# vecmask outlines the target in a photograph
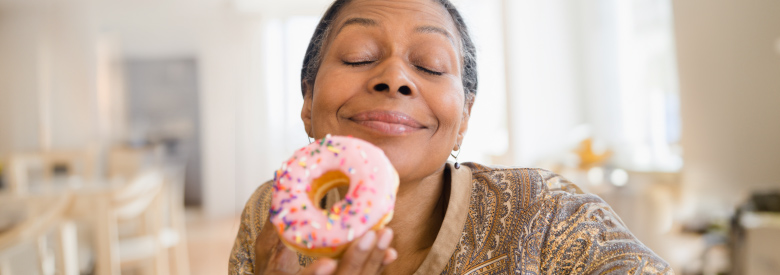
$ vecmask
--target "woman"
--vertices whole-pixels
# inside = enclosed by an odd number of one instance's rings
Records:
[[[466,132],[477,86],[475,49],[462,18],[448,0],[338,0],[327,11],[312,37],[302,69],[302,89],[304,100],[301,116],[310,137],[321,138],[327,134],[350,135],[366,140],[382,148],[400,174],[400,181],[394,218],[384,230],[367,233],[349,246],[341,260],[313,259],[295,253],[282,245],[267,219],[270,196],[270,183],[262,185],[247,203],[230,261],[230,274],[416,274],[589,273],[672,273],[666,263],[632,236],[609,206],[596,196],[583,194],[574,185],[545,170],[490,167],[468,163],[462,165],[446,163],[451,151],[457,151]],[[338,197],[329,196],[329,204],[337,201]]]

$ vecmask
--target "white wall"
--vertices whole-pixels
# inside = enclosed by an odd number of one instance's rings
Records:
[[[258,89],[251,89],[252,77],[260,76],[251,74],[252,56],[252,36],[254,23],[250,20],[233,17],[225,12],[223,19],[211,21],[214,25],[204,29],[203,43],[200,52],[203,79],[201,97],[203,149],[204,185],[204,210],[211,216],[227,215],[240,212],[250,194],[244,186],[259,186],[266,178],[250,178],[244,173],[247,169],[254,170],[263,168],[249,166],[245,160],[250,155],[262,155],[263,151],[257,151],[255,144],[262,141],[247,139],[246,132],[259,128],[263,130],[263,121],[244,116],[246,105],[261,106],[262,102],[250,100],[249,96],[263,92]]]
[[[0,6],[0,82],[0,130],[0,156],[5,156],[12,151],[26,151],[39,150],[43,147],[58,148],[74,148],[90,146],[96,142],[94,71],[94,45],[87,42],[91,31],[81,8],[77,5],[52,5],[48,6],[26,5]],[[42,123],[50,127],[41,127]],[[47,105],[51,108],[41,108]]]
[[[196,59],[198,68],[201,120],[202,188],[203,210],[209,217],[234,215],[240,212],[254,189],[270,177],[272,168],[263,165],[267,147],[261,146],[266,125],[265,118],[257,115],[265,104],[262,75],[253,66],[259,63],[257,55],[261,51],[257,40],[261,26],[261,17],[255,14],[238,12],[228,1],[201,0],[195,2],[131,3],[101,5],[96,19],[104,31],[117,39],[122,49],[122,56],[146,59],[152,58],[189,57]]]
[[[256,15],[237,12],[227,1],[201,0],[196,2],[184,1],[178,2],[136,1],[123,3],[89,2],[12,1],[0,4],[0,111],[0,158],[17,151],[41,150],[41,113],[49,118],[51,149],[80,148],[96,145],[99,140],[97,110],[97,73],[99,45],[108,38],[119,46],[118,58],[195,57],[199,62],[202,112],[203,188],[205,212],[211,216],[232,215],[240,211],[253,189],[270,177],[272,169],[256,163],[265,156],[259,134],[248,137],[246,133],[262,133],[265,126],[263,118],[251,114],[265,104],[264,99],[257,96],[263,93],[260,74],[251,72],[251,65],[259,63],[251,56],[261,50],[256,47],[260,25]],[[49,106],[39,100],[41,91],[50,96]]]
[[[39,29],[40,25],[35,19],[20,11],[12,11],[8,9],[0,9],[0,60],[4,60],[0,64],[0,157],[5,156],[14,149],[23,150],[32,150],[38,147],[38,134],[37,123],[39,118],[37,110],[37,84],[35,80],[37,73],[35,48],[29,46],[35,44],[35,35],[28,32]]]
[[[690,198],[694,198],[700,207],[723,207],[740,202],[751,190],[771,187],[780,188],[780,54],[774,49],[780,35],[780,1],[737,1],[686,0],[673,2],[679,70],[683,132],[682,141],[685,163],[683,170],[684,180]]]
[[[582,82],[577,73],[579,62],[576,55],[577,36],[574,19],[576,3],[560,0],[546,1],[523,0],[519,1],[504,1],[507,69],[507,93],[510,134],[509,150],[513,159],[505,160],[508,164],[530,167],[547,156],[555,154],[562,150],[567,142],[566,138],[571,129],[584,122],[584,111],[577,102],[581,101],[583,90],[577,86]]]
[[[195,4],[169,3],[165,5],[129,5],[125,7],[106,7],[101,13],[101,22],[110,22],[107,26],[119,38],[125,55],[135,57],[150,57],[178,55],[194,56],[199,62],[202,151],[203,209],[208,216],[221,216],[239,214],[253,191],[264,182],[272,178],[272,173],[289,153],[280,139],[296,139],[276,131],[287,127],[278,119],[285,114],[274,113],[275,108],[284,102],[277,98],[287,92],[284,88],[269,85],[267,70],[283,70],[266,66],[269,58],[281,57],[282,53],[288,49],[268,49],[267,39],[284,39],[283,33],[276,37],[265,34],[267,24],[275,17],[289,16],[299,14],[318,14],[324,11],[324,5],[311,5],[303,11],[295,11],[285,4],[264,3],[259,6],[245,6],[240,3],[205,0]],[[297,132],[301,146],[307,139],[303,130]],[[300,108],[298,104],[293,110],[297,119]],[[300,97],[297,92],[287,96]]]

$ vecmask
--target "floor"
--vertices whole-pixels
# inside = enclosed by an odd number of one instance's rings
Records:
[[[190,269],[192,275],[200,275],[227,274],[228,260],[240,222],[239,216],[214,219],[205,218],[198,209],[187,209],[186,212],[187,235]]]

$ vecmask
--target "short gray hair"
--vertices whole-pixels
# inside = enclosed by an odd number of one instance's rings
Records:
[[[306,85],[313,87],[321,62],[323,48],[326,40],[332,28],[331,24],[336,19],[340,12],[351,0],[336,0],[327,10],[317,26],[308,46],[304,59],[301,74],[301,83],[302,95],[306,97]],[[476,53],[476,48],[472,40],[467,27],[463,18],[453,4],[448,0],[433,0],[445,7],[452,18],[459,33],[461,42],[463,62],[462,67],[463,74],[462,81],[466,98],[466,104],[472,101],[476,95],[478,83]]]

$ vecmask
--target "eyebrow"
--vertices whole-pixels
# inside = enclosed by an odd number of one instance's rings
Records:
[[[351,18],[347,20],[344,22],[336,33],[337,36],[345,27],[346,27],[350,25],[357,25],[367,27],[377,26],[379,25],[376,21],[372,19],[356,17],[357,18]]]
[[[444,36],[449,40],[454,43],[454,40],[452,36],[449,32],[442,28],[434,26],[426,25],[415,28],[415,31],[421,33],[433,33],[440,34]]]
[[[348,19],[344,22],[336,33],[337,36],[346,26],[352,25],[357,25],[367,27],[374,27],[379,25],[378,22],[373,19],[358,17]],[[450,33],[446,30],[440,27],[433,26],[429,25],[420,26],[415,28],[415,32],[422,33],[428,33],[441,34],[451,42],[455,45],[455,41]]]

